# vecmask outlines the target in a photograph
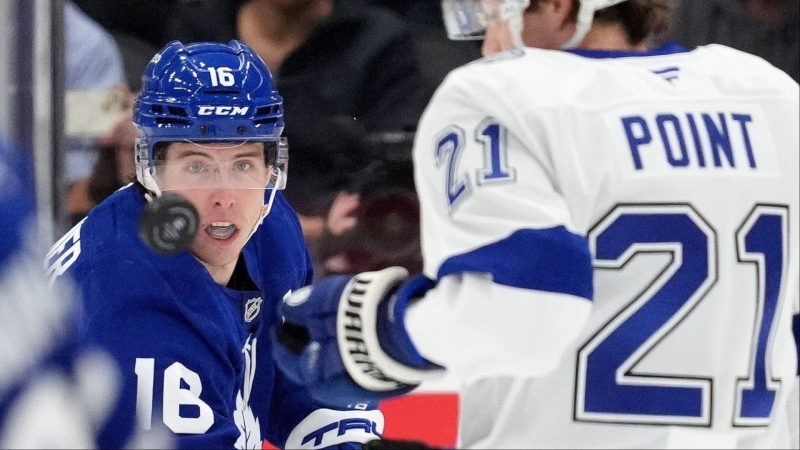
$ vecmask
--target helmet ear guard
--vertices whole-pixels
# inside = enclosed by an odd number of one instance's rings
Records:
[[[265,143],[265,154],[268,166],[272,167],[270,182],[267,186],[268,189],[279,190],[285,189],[287,180],[289,156],[288,155],[289,146],[288,141],[285,137],[281,137],[279,141],[273,142]]]
[[[151,196],[156,198],[161,196],[161,191],[153,176],[154,167],[150,160],[150,152],[147,144],[141,137],[137,137],[135,143],[135,158],[136,176],[137,180],[148,192]],[[152,198],[147,199],[152,201]]]

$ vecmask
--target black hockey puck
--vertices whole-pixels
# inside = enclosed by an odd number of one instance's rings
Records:
[[[160,254],[173,254],[181,251],[189,247],[197,234],[199,223],[199,215],[196,208],[190,202],[180,195],[170,193],[164,194],[147,204],[139,219],[138,229],[140,237],[148,247]]]

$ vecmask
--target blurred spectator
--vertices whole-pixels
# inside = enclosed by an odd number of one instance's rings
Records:
[[[393,10],[412,24],[424,24],[435,25],[442,28],[441,9],[440,0],[369,0],[370,3]]]
[[[675,22],[672,35],[667,38],[688,47],[716,43],[727,45],[760,56],[792,76],[796,81],[800,81],[800,11],[797,0],[681,0],[676,2]]]
[[[441,5],[440,0],[368,0],[372,4],[391,9],[405,19],[412,31],[423,77],[426,83],[437,87],[451,70],[481,57],[481,41],[456,41],[448,39],[443,23]]]
[[[111,32],[118,46],[122,56],[126,83],[130,91],[137,94],[141,89],[142,85],[142,76],[144,69],[151,59],[153,55],[157,53],[160,48],[132,34],[119,31]]]
[[[305,235],[312,241],[320,236],[320,223],[334,197],[347,185],[348,176],[367,164],[368,156],[357,146],[344,145],[348,127],[365,131],[413,131],[434,87],[425,84],[416,58],[413,36],[404,22],[390,11],[358,0],[249,0],[242,5],[238,13],[237,31],[240,38],[261,56],[276,76],[278,89],[284,97],[286,124],[285,135],[289,138],[291,166],[286,196],[303,219]]]
[[[111,132],[98,138],[99,155],[89,176],[74,183],[69,190],[66,201],[66,209],[71,225],[75,225],[86,216],[92,208],[121,187],[129,183],[135,175],[134,148],[137,132],[132,120],[132,104],[135,94],[129,93],[126,112],[124,116],[118,120]]]
[[[122,59],[118,49],[110,34],[100,25],[86,15],[74,3],[67,1],[64,6],[64,12],[66,43],[66,86],[71,89],[80,89],[93,88],[98,86],[111,87],[124,82]]]
[[[235,37],[235,23],[236,11],[242,0],[74,0],[87,14],[102,25],[114,35],[123,34],[137,37],[158,50],[172,40],[179,40],[183,42],[206,41],[215,41],[226,42]]]
[[[78,91],[111,89],[124,85],[124,73],[122,59],[118,48],[111,35],[98,24],[87,16],[71,2],[66,2],[64,6],[65,36],[66,40],[65,51],[66,66],[65,71],[65,88],[69,91]],[[68,136],[64,165],[66,182],[70,184],[89,175],[97,158],[94,140],[90,137],[78,135]]]
[[[422,271],[422,262],[420,245],[419,204],[414,185],[411,151],[414,133],[400,132],[374,132],[361,137],[360,143],[370,162],[367,166],[352,175],[349,186],[336,196],[326,217],[315,255],[317,265],[315,274],[319,277],[335,274],[348,274],[382,269],[391,266],[402,266],[411,271]]]
[[[141,87],[143,70],[158,49],[142,39],[124,32],[117,32],[112,35],[121,53],[124,69],[125,83],[129,89],[119,88],[120,95],[124,96],[125,111],[116,121],[111,129],[96,138],[95,143],[97,157],[88,176],[76,181],[71,185],[66,198],[66,211],[72,225],[84,218],[90,209],[121,187],[129,183],[135,174],[134,159],[134,147],[137,134],[132,119],[132,104]]]
[[[425,82],[438,86],[450,71],[460,66],[481,58],[481,41],[455,41],[448,38],[441,22],[441,14],[439,14],[439,23],[434,25],[422,23],[415,25],[415,44]]]

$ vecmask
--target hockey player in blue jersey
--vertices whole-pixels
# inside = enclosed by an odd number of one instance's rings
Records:
[[[316,397],[333,401],[367,400],[407,392],[444,369],[460,394],[458,448],[798,448],[798,361],[791,323],[800,310],[800,225],[799,94],[797,82],[762,59],[717,44],[688,50],[673,44],[647,48],[655,33],[666,28],[670,0],[442,0],[449,35],[458,39],[483,38],[486,58],[452,71],[438,88],[420,121],[413,150],[416,188],[421,204],[423,276],[412,277],[398,268],[328,279],[291,295],[281,307],[287,323],[276,330],[278,360],[292,378],[308,385]]]
[[[103,446],[122,447],[133,443],[136,434],[121,423],[110,440],[99,441],[116,398],[117,369],[107,354],[80,343],[75,332],[80,308],[69,283],[63,279],[51,286],[46,279],[39,251],[32,238],[37,232],[34,210],[32,172],[21,149],[0,138],[0,182],[5,188],[0,194],[0,280],[0,448],[97,448]],[[165,447],[169,446],[169,440],[151,440],[150,445]]]
[[[314,401],[305,388],[287,379],[275,366],[267,331],[280,320],[275,307],[286,295],[312,281],[312,268],[297,218],[279,192],[286,183],[287,146],[280,136],[284,125],[282,102],[267,67],[249,48],[234,40],[227,45],[216,43],[182,44],[174,41],[157,53],[145,70],[142,93],[134,104],[134,121],[140,133],[136,151],[137,181],[110,196],[53,246],[48,256],[48,273],[53,279],[66,272],[78,282],[84,302],[83,337],[109,352],[120,366],[122,388],[117,411],[110,422],[123,426],[135,415],[138,429],[162,429],[173,435],[179,448],[261,448],[264,439],[281,448],[356,447],[381,435],[384,417],[367,403],[346,405],[336,410]],[[152,251],[139,237],[137,225],[147,203],[174,193],[190,201],[199,214],[198,234],[186,250],[163,254]]]

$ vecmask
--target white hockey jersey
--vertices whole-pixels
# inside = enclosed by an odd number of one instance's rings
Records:
[[[790,323],[800,309],[799,152],[799,90],[794,80],[757,57],[714,44],[689,51],[669,45],[647,53],[521,49],[484,59],[453,71],[439,88],[420,122],[414,150],[417,189],[421,204],[424,273],[440,283],[409,311],[405,324],[422,354],[447,366],[461,393],[460,448],[786,448],[797,445],[798,421],[789,411],[798,407],[797,353]]]

